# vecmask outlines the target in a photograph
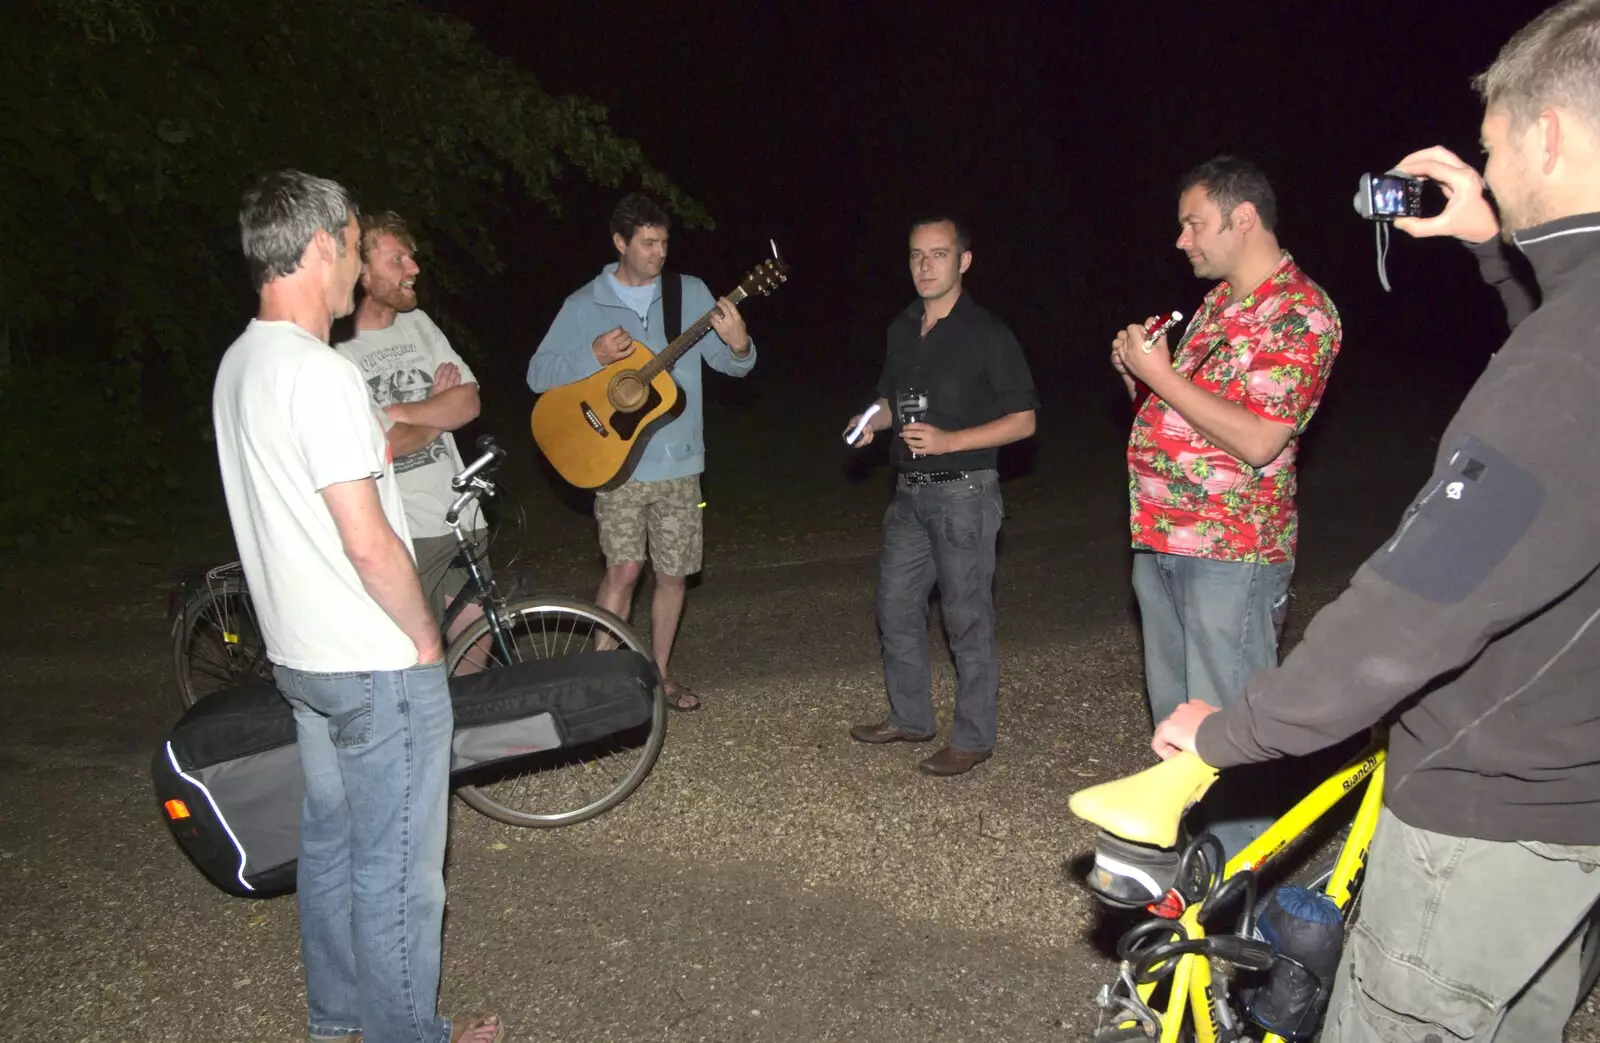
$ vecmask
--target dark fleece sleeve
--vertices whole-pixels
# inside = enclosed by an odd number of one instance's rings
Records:
[[[1469,249],[1477,260],[1481,276],[1500,296],[1506,311],[1508,326],[1514,330],[1537,306],[1537,284],[1525,260],[1519,253],[1497,238],[1478,244],[1469,244]]]
[[[1348,589],[1314,618],[1302,642],[1278,668],[1255,673],[1238,705],[1210,715],[1199,728],[1196,747],[1204,760],[1218,767],[1312,753],[1369,727],[1414,693],[1471,663],[1487,644],[1579,585],[1600,563],[1600,471],[1589,457],[1600,387],[1600,355],[1595,334],[1568,330],[1545,309],[1522,324],[1469,395],[1444,438],[1435,471],[1404,515],[1395,533],[1355,574]]]

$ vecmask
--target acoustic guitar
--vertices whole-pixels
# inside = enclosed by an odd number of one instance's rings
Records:
[[[582,380],[548,389],[537,401],[531,415],[532,434],[541,451],[564,479],[581,488],[612,488],[626,481],[651,433],[683,411],[683,395],[669,372],[671,366],[710,331],[714,308],[684,330],[657,356],[636,339],[632,353]],[[761,263],[726,297],[736,305],[755,294],[768,295],[787,279],[787,264],[774,257]]]

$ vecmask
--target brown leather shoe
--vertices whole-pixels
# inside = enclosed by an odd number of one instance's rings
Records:
[[[882,744],[896,742],[927,742],[933,738],[933,734],[919,735],[902,730],[886,720],[880,723],[852,726],[849,732],[851,738],[857,741],[873,744]]]
[[[920,762],[919,769],[923,773],[936,776],[954,776],[963,774],[990,757],[993,751],[970,751],[947,745],[931,756]]]

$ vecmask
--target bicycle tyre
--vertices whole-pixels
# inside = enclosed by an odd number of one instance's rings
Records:
[[[454,792],[469,806],[498,822],[519,827],[554,828],[586,822],[619,805],[636,791],[654,767],[665,741],[667,713],[664,687],[658,683],[653,696],[651,720],[641,742],[616,755],[612,752],[617,744],[609,740],[522,759],[492,783],[462,785]],[[500,610],[518,659],[564,656],[591,648],[596,634],[602,630],[623,646],[649,657],[650,650],[622,619],[597,606],[569,597],[522,597]],[[603,759],[601,755],[629,757],[620,778],[592,799],[562,795]],[[456,637],[445,654],[447,674],[454,675],[473,647],[491,636],[488,618],[481,618]],[[518,639],[526,632],[535,639],[528,645]]]
[[[272,680],[271,665],[245,580],[236,576],[209,581],[194,591],[176,615],[173,626],[173,654],[179,701],[185,711],[206,695],[253,678]],[[196,656],[204,648],[211,661],[203,670],[196,670]]]
[[[1149,1043],[1150,1037],[1146,1035],[1142,1028],[1134,1027],[1119,1028],[1113,1027],[1096,1033],[1089,1043],[1145,1043]]]
[[[1333,874],[1340,852],[1349,833],[1346,829],[1340,833],[1338,843],[1333,850],[1324,852],[1307,864],[1291,874],[1288,882],[1300,885],[1315,891],[1324,891]],[[1352,891],[1349,903],[1343,911],[1343,919],[1347,927],[1353,924],[1359,913],[1361,896],[1364,885],[1365,866],[1353,881]]]

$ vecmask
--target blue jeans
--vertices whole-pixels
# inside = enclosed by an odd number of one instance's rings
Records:
[[[275,668],[277,686],[294,708],[305,786],[298,877],[298,901],[309,1010],[309,1032],[314,1037],[335,1037],[360,1032],[372,1043],[439,1043],[449,1038],[450,1024],[436,1015],[444,904],[443,861],[447,830],[448,780],[453,714],[442,663],[400,671],[325,674]]]
[[[1133,585],[1139,604],[1143,632],[1146,687],[1153,721],[1158,724],[1183,703],[1194,698],[1217,707],[1229,707],[1239,700],[1252,672],[1277,665],[1278,622],[1286,606],[1294,564],[1268,564],[1226,561],[1146,551],[1134,552]],[[1260,804],[1272,787],[1261,787],[1263,770],[1243,769],[1225,772],[1203,803],[1210,815],[1210,826],[1230,858],[1269,825],[1277,814],[1233,814],[1245,803]]]
[[[942,615],[957,674],[955,717],[949,742],[952,747],[973,752],[990,752],[996,739],[998,669],[992,588],[996,562],[995,547],[1003,509],[996,470],[974,470],[966,480],[917,486],[898,482],[894,500],[886,512],[876,600],[891,724],[904,731],[930,736],[935,730],[928,645],[929,594],[937,581]]]

